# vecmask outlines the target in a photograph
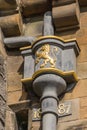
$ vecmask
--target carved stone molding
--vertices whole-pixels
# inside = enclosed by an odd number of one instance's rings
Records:
[[[80,16],[79,18],[80,12],[78,3],[73,3],[71,4],[63,6],[55,7],[54,7],[52,11],[53,16],[54,24],[56,28],[56,30],[63,30],[63,28],[67,29],[71,27],[73,28],[73,26],[79,26],[79,20]]]
[[[23,28],[21,15],[18,13],[16,14],[3,17],[0,17],[0,26],[3,32],[6,37],[11,36],[17,36],[21,34],[22,32],[22,28]]]

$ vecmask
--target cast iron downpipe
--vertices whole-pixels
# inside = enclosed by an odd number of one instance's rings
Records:
[[[32,49],[33,53],[35,56],[35,71],[37,71],[36,74],[37,76],[34,77],[33,84],[33,88],[35,93],[39,96],[41,96],[41,100],[42,118],[42,130],[55,130],[57,129],[58,115],[58,109],[57,111],[59,101],[58,98],[58,96],[64,92],[65,92],[66,88],[67,88],[67,84],[65,80],[61,74],[59,74],[58,70],[54,69],[57,68],[61,62],[62,65],[62,58],[60,59],[61,55],[60,53],[64,52],[63,51],[61,45],[62,47],[62,42],[60,45],[60,41],[56,40],[57,39],[52,36],[54,35],[54,28],[52,22],[52,16],[51,11],[49,11],[45,13],[44,18],[44,28],[43,35],[46,36],[39,40],[33,45],[32,44]],[[53,51],[54,49],[56,53],[58,53],[57,55],[53,56],[51,52]],[[43,63],[44,59],[46,61]],[[77,49],[78,51],[79,53],[79,49]],[[55,56],[57,56],[56,58],[55,60]],[[68,46],[68,45],[67,43],[66,46]],[[59,64],[59,59],[60,61],[60,63]],[[74,44],[73,42],[72,46]],[[68,49],[68,47],[67,47],[67,51]],[[70,54],[70,55],[74,55],[72,54]],[[66,56],[66,51],[65,54]],[[69,57],[69,53],[68,55]],[[73,60],[72,58],[71,60]],[[70,60],[69,62],[71,62]],[[53,40],[52,38],[53,37]],[[40,49],[37,49],[38,48]],[[38,73],[40,74],[37,74]],[[70,78],[70,75],[69,76]]]
[[[34,80],[34,84],[33,82],[34,87],[34,91],[40,96],[41,92],[42,94],[41,100],[42,116],[42,130],[55,130],[57,129],[58,113],[58,109],[57,111],[59,101],[58,98],[58,97],[61,93],[65,91],[66,87],[66,83],[64,79],[59,76],[58,76],[54,74],[45,74],[41,76],[40,76]]]
[[[33,83],[34,91],[37,93],[39,91],[41,91],[37,94],[41,93],[42,93],[41,97],[41,101],[42,117],[42,130],[55,130],[57,129],[58,113],[57,107],[59,102],[58,98],[59,94],[65,90],[66,86],[66,82],[60,77],[56,75],[52,74],[47,74],[43,75],[35,79]],[[50,35],[54,35],[54,30],[52,22],[52,15],[50,11],[46,13],[45,12],[44,19],[44,28],[43,35],[46,36]],[[39,90],[38,89],[37,87],[39,86]]]
[[[26,84],[26,86],[31,87],[33,87],[34,92],[39,96],[41,97],[40,102],[41,100],[42,118],[42,130],[56,130],[57,128],[58,116],[58,112],[57,107],[59,102],[58,98],[61,94],[74,87],[78,80],[76,73],[76,58],[79,54],[80,50],[76,41],[77,40],[71,40],[65,41],[59,37],[58,36],[54,36],[54,30],[51,11],[49,11],[45,13],[44,17],[44,21],[43,36],[37,39],[34,37],[20,37],[8,38],[4,39],[4,42],[7,47],[12,48],[17,48],[22,47],[21,49],[20,49],[24,59],[24,73],[22,81],[22,83]],[[27,46],[28,47],[23,47],[25,46]]]

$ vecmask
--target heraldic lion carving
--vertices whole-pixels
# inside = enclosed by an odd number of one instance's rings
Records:
[[[34,63],[38,64],[40,61],[40,59],[43,59],[43,64],[39,66],[41,67],[39,68],[44,68],[46,64],[47,66],[47,63],[50,63],[51,66],[49,67],[55,68],[56,58],[57,57],[53,58],[49,55],[50,51],[50,45],[48,44],[44,44],[46,45],[43,45],[39,51],[39,52],[36,53],[36,62]],[[54,49],[53,47],[53,52],[52,52],[54,56],[55,54],[55,53],[57,50],[56,46]]]

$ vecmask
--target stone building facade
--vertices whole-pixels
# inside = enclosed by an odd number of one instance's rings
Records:
[[[21,79],[23,79],[24,63],[24,58],[21,52],[21,47],[27,47],[30,43],[25,41],[24,44],[22,41],[25,36],[25,40],[29,35],[31,37],[38,38],[43,35],[43,19],[45,11],[52,11],[52,16],[55,33],[55,35],[67,41],[75,38],[81,50],[79,55],[77,58],[76,73],[79,79],[73,90],[66,93],[60,98],[60,103],[65,104],[69,103],[70,110],[68,115],[61,115],[59,119],[57,128],[61,130],[86,130],[87,128],[87,84],[86,86],[87,80],[87,0],[0,0],[0,105],[1,103],[0,112],[0,130],[29,130],[33,129],[37,130],[41,129],[41,120],[35,119],[35,115],[33,115],[33,111],[36,106],[40,105],[40,101],[38,96],[33,92],[32,88],[26,85]]]

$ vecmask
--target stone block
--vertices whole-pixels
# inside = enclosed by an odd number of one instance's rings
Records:
[[[11,10],[16,9],[17,5],[16,4],[16,0],[10,0],[12,1],[8,0],[0,0],[0,11],[3,10],[7,11],[5,10]]]
[[[39,121],[37,122],[32,122],[32,129],[35,130],[41,130],[41,122]]]
[[[21,16],[18,12],[17,14],[10,15],[8,16],[0,17],[0,26],[3,32],[5,37],[16,36],[18,36],[22,34],[23,32],[23,25]]]
[[[19,91],[15,91],[11,92],[8,93],[8,99],[7,100],[8,104],[14,103],[18,102],[21,98],[22,94],[22,91],[20,89]]]
[[[68,29],[68,27],[71,28],[72,26],[76,26],[79,25],[79,13],[80,15],[79,7],[78,3],[75,3],[67,5],[64,6],[54,7],[52,11],[54,24],[56,28],[56,30],[63,30],[63,28]]]
[[[5,126],[6,124],[5,130],[18,130],[16,117],[15,113],[11,110],[10,109],[6,111],[6,123]]]
[[[77,120],[69,122],[59,123],[58,125],[58,129],[61,130],[87,130],[87,120]]]
[[[72,99],[75,98],[73,99],[78,98],[82,98],[87,96],[87,88],[86,83],[87,85],[87,79],[83,79],[85,80],[79,80],[79,81],[73,90],[73,91],[70,92],[65,94],[64,99],[65,100]]]
[[[42,30],[43,22],[41,21],[36,21],[29,23],[25,24],[25,33],[24,31],[25,35],[26,36],[41,36],[42,34]],[[38,18],[37,17],[37,19],[38,19]]]
[[[14,104],[9,104],[9,106],[12,110],[12,111],[16,113],[23,110],[28,109],[29,109],[31,103],[30,100],[22,100],[24,101],[17,102]]]
[[[76,36],[75,36],[78,43],[78,45],[87,45],[87,28],[85,27],[80,27],[80,29],[76,32]],[[81,51],[82,51],[82,50],[81,49]]]
[[[59,6],[69,4],[76,2],[77,0],[53,0],[52,5],[55,6]],[[78,0],[79,4],[81,5],[79,6],[87,6],[87,1],[85,0]]]
[[[34,15],[43,13],[49,10],[50,6],[50,3],[52,3],[47,0],[21,0],[19,1],[19,5],[22,9],[24,18],[25,17],[29,17],[30,15]]]
[[[80,47],[81,51],[79,57],[78,55],[77,61],[78,63],[87,62],[87,45],[81,45]]]
[[[86,118],[87,120],[87,107],[84,107],[80,109],[80,117],[81,119],[85,119]]]
[[[80,24],[81,28],[84,27],[86,28],[87,26],[87,12],[85,11],[84,11],[80,14],[81,22],[81,26]]]
[[[80,5],[83,6],[87,6],[87,0],[78,0]]]
[[[4,55],[4,58],[5,60],[7,56],[5,48],[3,42],[3,38],[4,38],[1,28],[0,29],[0,52],[3,57]]]
[[[70,4],[76,2],[76,0],[53,0],[52,5],[54,6],[58,6]]]
[[[87,118],[87,102],[86,104],[87,100],[87,95],[86,97],[80,98],[80,118],[83,119]]]
[[[83,107],[87,107],[87,102],[86,104],[87,100],[87,97],[84,97],[80,98],[80,107],[82,108]]]
[[[21,71],[20,73],[21,69],[22,65],[21,67],[23,60],[22,56],[8,56],[7,59],[7,74],[19,73],[20,75]]]
[[[79,79],[83,79],[87,78],[87,62],[81,62],[83,63],[78,63],[77,66],[77,74],[79,78]]]
[[[17,74],[18,73],[14,73],[12,74],[7,74],[7,91],[10,92],[20,90],[22,90],[22,85],[21,80],[22,76]]]

